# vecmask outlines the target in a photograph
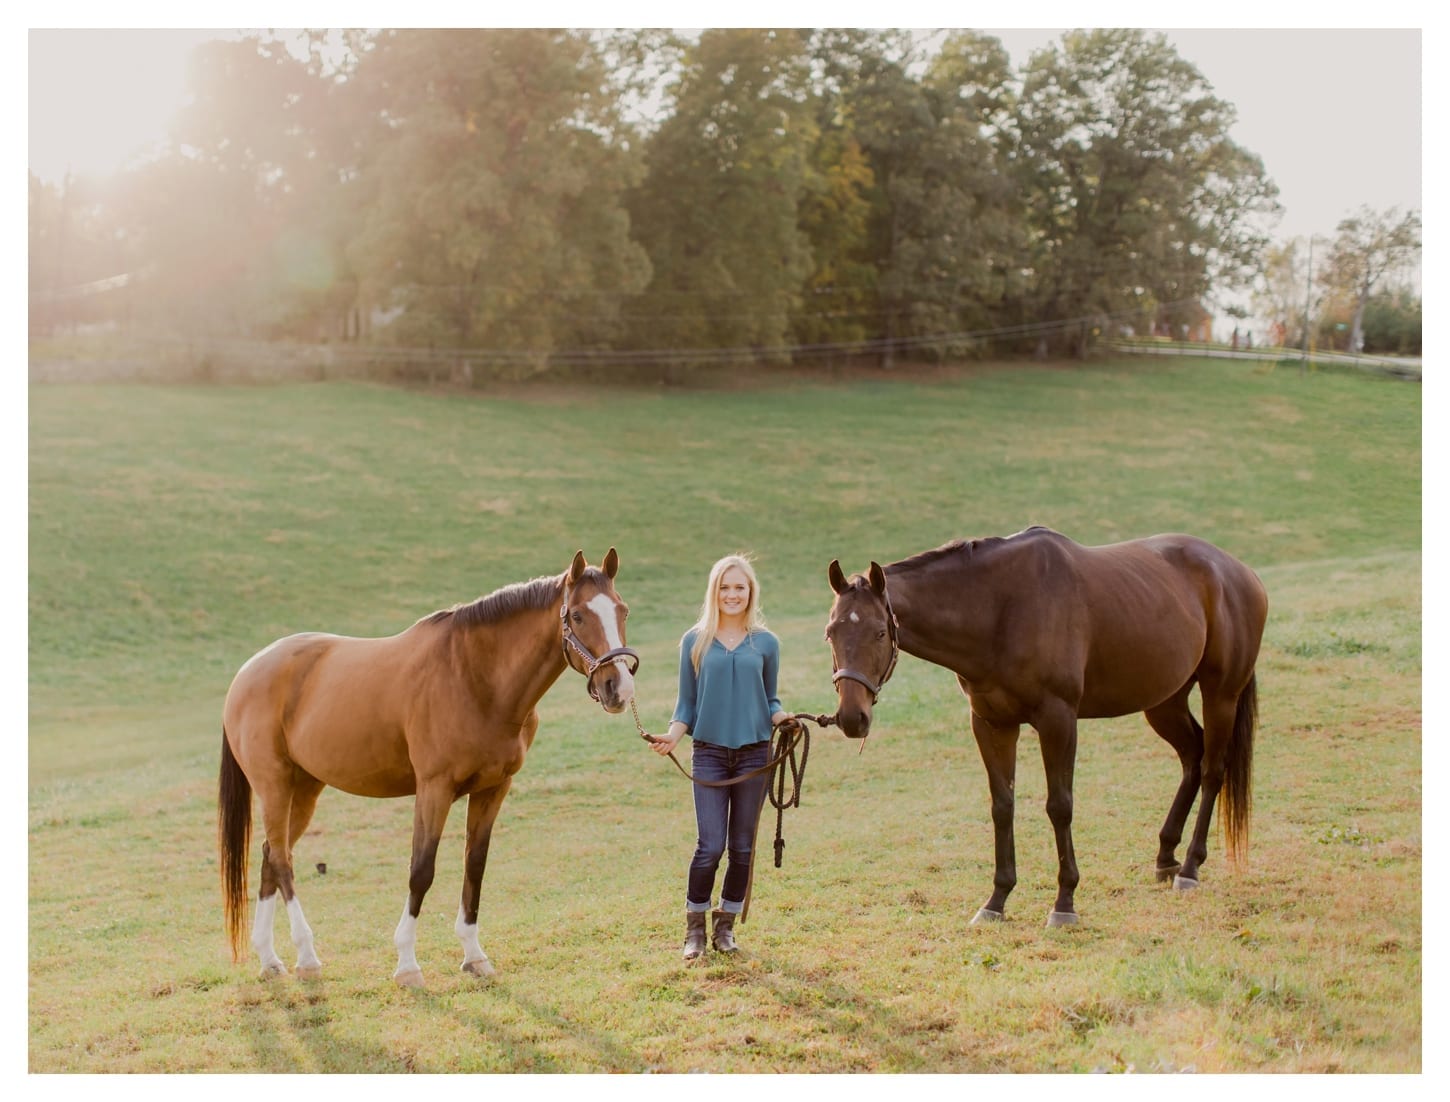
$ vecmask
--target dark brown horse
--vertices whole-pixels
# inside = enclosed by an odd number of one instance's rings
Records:
[[[609,713],[619,713],[631,702],[637,658],[624,644],[626,607],[613,588],[619,558],[611,547],[600,568],[589,567],[581,550],[565,573],[505,587],[475,601],[434,613],[387,638],[352,638],[320,633],[298,634],[276,641],[241,666],[225,698],[219,791],[219,838],[226,926],[235,960],[240,954],[247,885],[252,791],[258,798],[264,831],[260,893],[251,938],[265,976],[287,973],[272,944],[277,892],[282,892],[301,977],[317,977],[322,969],[294,887],[291,852],[307,826],[326,785],[363,797],[416,797],[408,899],[393,939],[399,955],[394,978],[405,986],[423,985],[415,954],[416,925],[424,897],[433,882],[437,847],[453,802],[468,796],[463,888],[455,929],[464,949],[463,971],[482,977],[495,972],[478,941],[479,900],[493,823],[539,727],[536,705],[568,665],[586,676],[588,691]]]
[[[970,704],[971,724],[988,775],[995,840],[995,889],[972,923],[999,920],[1016,879],[1013,825],[1016,752],[1021,724],[1030,724],[1039,734],[1047,782],[1047,806],[1059,857],[1058,893],[1048,926],[1075,924],[1074,893],[1079,880],[1071,832],[1078,719],[1144,712],[1150,726],[1175,750],[1182,766],[1181,780],[1158,837],[1157,876],[1183,889],[1197,887],[1215,803],[1222,797],[1221,819],[1230,856],[1236,861],[1247,851],[1253,735],[1256,723],[1256,662],[1267,614],[1267,595],[1258,577],[1241,562],[1209,543],[1189,535],[1161,535],[1100,547],[1086,547],[1040,526],[1009,537],[954,542],[848,579],[834,560],[827,573],[836,595],[825,632],[832,650],[839,704],[837,720],[849,738],[868,735],[874,702],[900,650],[953,671]],[[1180,867],[1175,855],[1190,809],[1201,790],[1202,797],[1193,834]],[[1189,710],[1189,694],[1196,684],[1201,696],[1202,726]]]

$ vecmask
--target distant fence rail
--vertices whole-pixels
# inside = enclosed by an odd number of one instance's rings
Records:
[[[1310,367],[1321,365],[1346,366],[1417,381],[1422,379],[1422,359],[1417,357],[1395,357],[1310,350],[1307,354],[1302,350],[1282,347],[1234,348],[1217,345],[1135,339],[1113,338],[1101,342],[1100,347],[1127,354],[1206,358],[1238,359],[1282,363],[1292,361]]]
[[[739,349],[625,352],[576,350],[552,355],[504,350],[427,348],[341,343],[333,344],[103,333],[85,340],[33,343],[28,374],[32,382],[150,381],[155,382],[249,382],[351,379],[468,385],[489,380],[515,381],[558,369],[577,373],[634,371],[657,372],[673,366],[725,365],[748,362],[764,352],[798,360],[826,355],[834,360],[873,359],[883,350],[884,341],[834,346],[801,346],[781,350]],[[1274,363],[1290,361],[1312,368],[1321,365],[1346,366],[1418,381],[1421,377],[1421,359],[1351,354],[1272,347],[1237,349],[1221,345],[1148,339],[1100,338],[1093,347],[1100,353],[1251,360]],[[1009,330],[945,335],[961,345],[1034,330],[1032,326]],[[893,350],[907,356],[933,347],[923,339],[892,342]],[[1060,325],[1034,327],[1046,332]]]

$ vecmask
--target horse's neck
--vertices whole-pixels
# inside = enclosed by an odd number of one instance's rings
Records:
[[[996,618],[995,599],[988,593],[972,593],[970,560],[937,561],[924,564],[904,562],[886,565],[887,593],[898,621],[900,649],[914,656],[953,669],[959,668],[964,656],[986,642]]]
[[[506,713],[509,718],[525,718],[565,670],[566,664],[562,648],[557,609],[520,611],[497,622],[475,625],[461,631],[455,643],[465,669],[465,676],[474,684],[476,693],[495,711]]]

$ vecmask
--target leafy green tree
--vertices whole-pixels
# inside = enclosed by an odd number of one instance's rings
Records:
[[[1040,311],[1047,317],[1190,321],[1211,287],[1237,288],[1251,281],[1266,240],[1263,218],[1277,210],[1276,188],[1266,176],[1260,159],[1229,139],[1235,109],[1215,96],[1201,74],[1169,45],[1163,35],[1135,30],[1069,31],[1060,43],[1033,54],[1026,68],[1018,117],[1022,142],[1018,180],[1029,201],[1033,240],[1031,261]],[[1085,328],[1075,335],[1080,349],[1085,346]]]
[[[621,139],[618,89],[612,81],[599,41],[580,31],[510,30],[397,30],[378,35],[359,61],[352,88],[354,117],[360,119],[363,154],[358,167],[360,225],[347,255],[359,274],[365,299],[402,310],[391,331],[396,341],[524,354],[538,367],[553,350],[601,347],[617,333],[621,301],[648,278],[648,258],[632,240],[623,194],[637,177],[637,162]]]
[[[1381,213],[1362,206],[1357,213],[1339,222],[1322,278],[1325,287],[1346,296],[1354,304],[1349,342],[1350,350],[1359,351],[1364,347],[1363,326],[1365,309],[1373,293],[1387,276],[1403,268],[1421,249],[1421,219],[1418,210],[1401,214],[1397,207]]]
[[[835,182],[861,157],[863,169],[849,176],[851,205],[838,199],[840,186],[824,191],[835,203],[824,210],[852,214],[844,234],[828,221],[813,219],[808,223],[817,252],[817,285],[825,278],[841,281],[860,307],[873,301],[871,335],[881,343],[883,364],[889,365],[898,347],[961,354],[971,346],[952,342],[951,333],[987,327],[1000,317],[1006,285],[1020,268],[1021,233],[1014,196],[1002,170],[1010,148],[1009,62],[998,41],[966,31],[951,35],[932,58],[924,59],[904,32],[821,31],[814,48],[823,81],[820,177]]]
[[[1363,352],[1420,356],[1422,352],[1423,304],[1421,298],[1405,288],[1377,292],[1369,298],[1363,312]]]
[[[659,349],[749,349],[768,359],[789,340],[790,320],[810,268],[809,241],[797,223],[816,129],[811,107],[808,37],[803,31],[707,30],[684,52],[678,78],[670,90],[671,112],[645,144],[646,177],[628,200],[637,237],[649,255],[654,277],[632,309],[632,338],[636,347]]]
[[[922,165],[927,187],[908,224],[918,228],[907,239],[916,241],[914,271],[920,275],[924,292],[935,299],[939,321],[969,332],[1022,321],[1014,307],[1026,290],[1024,276],[1028,239],[1024,204],[1009,170],[1017,155],[1012,69],[999,39],[965,30],[949,36],[928,66],[923,83],[936,124],[925,149],[934,156]]]

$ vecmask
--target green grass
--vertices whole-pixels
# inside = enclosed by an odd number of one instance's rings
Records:
[[[918,372],[820,381],[779,375],[747,387],[528,389],[461,395],[343,384],[254,387],[32,386],[29,396],[29,1063],[31,1071],[1217,1071],[1421,1070],[1420,387],[1356,375],[1287,373],[1210,361]],[[543,700],[541,733],[500,817],[484,887],[483,944],[501,971],[491,986],[464,981],[452,927],[460,875],[462,812],[455,808],[419,931],[427,992],[396,990],[390,937],[406,893],[411,801],[366,801],[328,790],[298,851],[299,888],[327,970],[321,983],[259,982],[254,960],[231,964],[221,926],[214,834],[220,703],[236,667],[273,637],[303,629],[390,634],[429,611],[618,547],[645,725],[662,729],[674,700],[675,643],[697,608],[708,564],[737,547],[756,552],[768,618],[783,640],[782,692],[788,709],[831,711],[825,564],[859,570],[963,536],[1003,534],[1043,522],[1089,544],[1181,529],[1215,540],[1259,570],[1270,591],[1249,867],[1231,872],[1214,837],[1203,891],[1182,896],[1154,885],[1150,864],[1178,767],[1139,716],[1083,724],[1076,782],[1080,928],[1045,931],[1056,865],[1035,738],[1023,738],[1018,771],[1018,886],[998,929],[965,925],[991,889],[991,831],[983,774],[951,676],[903,657],[865,747],[818,733],[779,871],[763,845],[742,961],[688,968],[678,961],[684,873],[694,835],[687,784],[642,746],[628,717],[604,717],[568,673]]]

